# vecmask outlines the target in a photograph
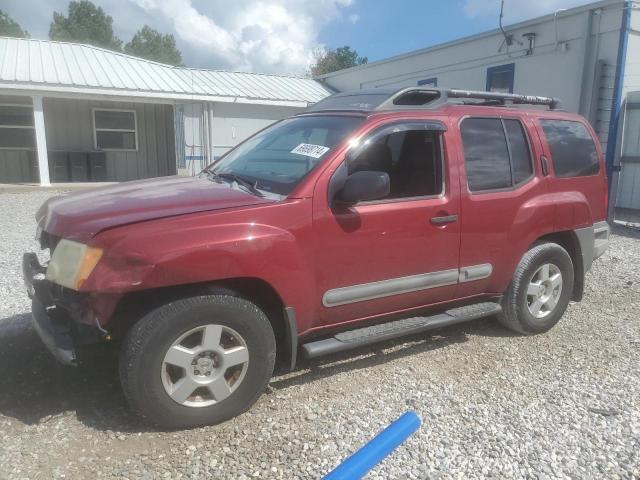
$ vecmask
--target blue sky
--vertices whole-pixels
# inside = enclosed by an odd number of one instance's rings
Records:
[[[381,0],[362,0],[344,8],[344,14],[347,21],[335,21],[327,25],[322,31],[319,38],[321,42],[333,47],[347,45],[354,47],[358,52],[373,61],[497,28],[500,5],[500,0],[401,0],[393,2]],[[505,22],[509,24],[553,12],[561,8],[569,8],[590,2],[583,0],[507,0],[505,4]],[[357,15],[357,20],[354,24],[348,21],[350,15]]]
[[[367,56],[372,61],[451,40],[496,27],[497,16],[481,18],[469,18],[464,11],[465,1],[440,1],[406,0],[395,2],[392,9],[389,2],[370,0],[359,2],[346,9],[347,15],[359,15],[356,24],[336,21],[326,26],[322,31],[319,38],[321,42],[334,47],[345,45],[353,46],[361,55]],[[500,7],[496,1],[494,11]]]
[[[307,72],[317,50],[348,45],[373,61],[492,29],[497,27],[500,0],[92,0],[113,17],[116,36],[127,42],[144,23],[164,33],[173,33],[187,66],[193,67],[288,74],[303,74]],[[68,0],[12,0],[0,7],[31,33],[32,37],[46,39],[54,10],[66,13]],[[589,2],[585,0],[505,0],[505,24],[512,23]]]

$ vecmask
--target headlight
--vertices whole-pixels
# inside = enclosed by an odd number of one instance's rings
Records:
[[[52,282],[74,290],[79,290],[91,273],[103,254],[103,250],[99,248],[90,247],[78,242],[63,239],[60,240],[52,254],[46,273],[46,279]]]

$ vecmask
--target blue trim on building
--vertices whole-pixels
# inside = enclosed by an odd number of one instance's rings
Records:
[[[618,135],[619,118],[621,110],[621,105],[627,49],[628,35],[630,29],[631,13],[631,1],[625,1],[623,10],[622,21],[619,40],[617,62],[615,76],[615,80],[612,104],[612,111],[610,119],[605,161],[609,185],[609,191],[611,192],[611,184],[613,169],[613,165]]]
[[[511,64],[506,64],[487,68],[486,77],[486,90],[491,91],[492,76],[496,73],[501,73],[505,72],[510,74],[510,79],[509,93],[513,93],[514,89],[515,63],[509,63]]]
[[[432,77],[427,79],[419,80],[417,83],[418,86],[425,85],[434,86],[432,87],[437,87],[438,83],[437,81],[437,77]]]

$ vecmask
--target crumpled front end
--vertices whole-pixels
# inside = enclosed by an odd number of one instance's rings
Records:
[[[34,252],[24,253],[22,264],[23,276],[27,293],[32,302],[32,316],[34,328],[47,348],[61,364],[76,366],[78,361],[77,351],[79,346],[101,342],[109,338],[107,332],[101,329],[100,325],[92,321],[93,310],[89,304],[85,295],[52,283],[45,278],[46,266],[42,265]]]

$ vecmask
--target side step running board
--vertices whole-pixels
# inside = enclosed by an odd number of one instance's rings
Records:
[[[426,317],[413,317],[339,333],[330,338],[311,342],[302,345],[302,350],[306,358],[314,358],[363,346],[391,339],[468,321],[500,313],[501,307],[498,303],[485,302],[452,309],[435,315]]]

